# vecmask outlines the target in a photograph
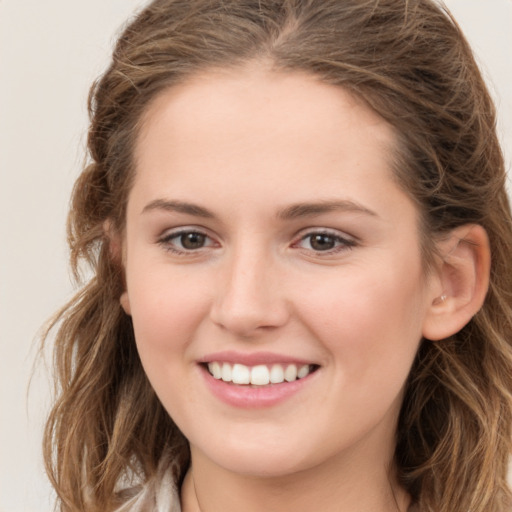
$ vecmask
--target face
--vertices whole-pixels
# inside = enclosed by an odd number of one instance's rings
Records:
[[[122,298],[123,307],[132,317],[138,349],[146,373],[164,406],[191,443],[192,457],[231,471],[255,475],[283,475],[358,457],[372,463],[390,460],[403,387],[419,344],[433,293],[422,268],[416,208],[394,180],[390,162],[394,139],[392,129],[366,106],[341,88],[323,84],[308,75],[276,73],[255,68],[229,73],[211,73],[162,93],[147,112],[136,148],[136,177],[128,201],[124,254],[127,288]]]

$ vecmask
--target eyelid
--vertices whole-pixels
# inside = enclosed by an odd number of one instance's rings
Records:
[[[308,253],[320,256],[331,256],[344,251],[351,249],[359,243],[357,238],[342,231],[336,229],[323,227],[309,227],[296,234],[290,246]],[[193,225],[186,225],[165,230],[162,234],[158,236],[156,242],[169,252],[179,255],[197,256],[201,254],[206,250],[218,248],[221,244],[217,241],[217,237],[211,234],[209,230],[199,226]],[[299,247],[301,243],[314,235],[325,235],[331,237],[335,240],[335,247],[323,250],[316,250],[312,248]],[[177,239],[181,236],[190,233],[196,233],[204,236],[207,241],[206,245],[194,249],[180,248],[178,244],[172,242],[173,239]]]
[[[170,252],[180,255],[196,255],[203,252],[206,249],[219,247],[220,245],[207,229],[198,226],[190,225],[182,226],[165,230],[157,239],[157,243]],[[183,235],[190,233],[200,234],[210,241],[206,246],[195,249],[190,249],[180,248],[171,243],[171,240],[176,239]]]
[[[292,243],[291,246],[320,256],[324,255],[326,256],[331,255],[351,249],[360,243],[357,238],[344,232],[335,229],[322,227],[313,227],[302,230],[297,234]],[[337,247],[323,251],[298,247],[299,243],[314,235],[326,235],[334,238],[338,243]]]

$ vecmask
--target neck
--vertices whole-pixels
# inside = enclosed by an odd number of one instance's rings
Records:
[[[201,454],[193,452],[191,467],[185,479],[181,492],[183,512],[233,512],[241,510],[245,512],[259,512],[263,510],[270,512],[310,512],[315,509],[325,512],[405,512],[409,503],[409,495],[397,484],[393,471],[375,464],[361,465],[348,460],[343,466],[338,459],[324,463],[320,466],[284,476],[260,477],[241,475],[216,466]]]

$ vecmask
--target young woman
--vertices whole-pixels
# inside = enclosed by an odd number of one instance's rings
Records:
[[[431,0],[156,0],[137,15],[118,40],[111,66],[90,91],[89,163],[76,184],[69,220],[72,265],[76,272],[84,259],[95,274],[60,314],[55,353],[60,393],[48,421],[45,444],[47,466],[63,511],[152,511],[215,512],[243,511],[404,512],[506,512],[512,505],[506,477],[511,444],[512,226],[502,157],[495,132],[495,111],[468,45],[450,14]]]

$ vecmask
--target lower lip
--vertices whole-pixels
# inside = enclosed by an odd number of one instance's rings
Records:
[[[225,382],[222,380],[216,379],[209,373],[207,369],[201,366],[201,372],[209,389],[215,396],[228,405],[243,409],[272,407],[283,402],[297,394],[306,387],[318,370],[301,379],[291,382],[284,382],[280,384],[274,384],[263,386],[237,385],[230,382]]]

